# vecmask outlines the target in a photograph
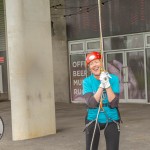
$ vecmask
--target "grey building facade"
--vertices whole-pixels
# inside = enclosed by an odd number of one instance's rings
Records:
[[[150,101],[150,92],[149,61],[149,33],[150,29],[149,0],[117,0],[113,1],[113,0],[108,1],[102,0],[102,23],[104,42],[104,53],[106,68],[110,67],[110,63],[112,67],[114,58],[122,64],[122,68],[115,68],[119,70],[119,75],[122,87],[121,90],[124,89],[124,93],[122,93],[122,102],[142,102],[146,103]],[[66,1],[62,0],[57,1],[51,0],[50,3],[51,18],[52,34],[53,60],[54,72],[54,84],[55,102],[82,102],[81,93],[82,95],[82,86],[81,88],[82,79],[88,75],[88,72],[84,65],[85,55],[90,51],[94,50],[99,51],[99,26],[98,5],[97,0],[90,1],[86,0],[79,1],[67,0]],[[1,84],[0,88],[1,94],[1,98],[9,97],[9,86],[7,69],[7,42],[5,20],[5,1],[1,0],[0,7],[1,11],[0,13],[1,21],[0,29],[1,33],[0,40],[0,56],[2,60],[0,64],[1,77],[0,75]],[[130,74],[134,74],[135,83],[129,83],[130,78]],[[132,67],[132,72],[130,71]]]

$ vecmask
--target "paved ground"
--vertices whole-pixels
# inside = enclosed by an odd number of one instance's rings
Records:
[[[6,102],[0,102],[0,115],[3,119],[5,124],[5,132],[3,137],[0,141],[0,150],[85,150],[85,144],[84,133],[82,132],[84,128],[84,118],[86,106],[82,104],[75,104],[57,103],[56,106],[57,134],[35,139],[30,140],[18,141],[12,141],[11,127],[11,123],[10,102],[8,101]],[[122,116],[124,122],[121,126],[121,131],[120,150],[150,150],[150,104],[120,104],[120,108]],[[101,150],[106,150],[105,145],[104,136],[102,131],[100,144]]]

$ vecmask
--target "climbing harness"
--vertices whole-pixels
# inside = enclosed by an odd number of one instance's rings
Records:
[[[92,150],[93,143],[96,130],[97,125],[99,129],[99,133],[101,129],[100,128],[98,121],[99,114],[103,112],[105,115],[107,120],[106,123],[104,130],[104,132],[107,127],[109,123],[109,121],[114,122],[116,125],[119,133],[120,131],[120,123],[116,121],[111,119],[112,118],[109,118],[104,108],[103,109],[103,104],[99,105],[99,106],[97,114],[96,119],[89,122],[85,125],[85,127],[84,131],[94,122],[95,122],[94,131],[93,129],[93,134],[90,147],[90,150]],[[102,101],[103,101],[102,97],[101,100]],[[109,107],[108,105],[107,107]]]

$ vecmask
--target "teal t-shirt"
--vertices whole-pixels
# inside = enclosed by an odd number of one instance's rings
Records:
[[[100,112],[98,118],[98,122],[101,123],[112,122],[112,120],[117,120],[121,119],[119,117],[117,108],[103,107],[104,111],[105,112],[101,111]],[[101,82],[99,81],[101,80],[96,79],[93,74],[83,80],[82,87],[83,85],[83,95],[87,93],[93,93],[93,95],[95,94],[98,89]],[[117,76],[113,74],[110,74],[111,78],[109,80],[111,87],[114,93],[120,93],[120,91],[119,80]],[[88,108],[87,111],[87,120],[91,121],[96,119],[97,114],[98,110],[98,108]],[[102,97],[103,99],[103,103],[109,103],[106,91],[104,90]],[[107,119],[110,118],[109,120]]]

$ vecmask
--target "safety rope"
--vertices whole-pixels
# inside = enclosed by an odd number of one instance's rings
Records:
[[[102,27],[102,22],[101,9],[101,0],[98,0],[98,8],[99,12],[98,10],[99,14],[99,19],[100,33],[100,47],[101,59],[100,60],[103,67],[102,69],[101,67],[101,72],[104,71],[105,71],[104,58],[103,45],[103,40]],[[102,108],[102,98],[101,96],[100,103],[100,108],[98,109]]]
[[[105,67],[104,63],[104,59],[103,55],[104,57],[103,52],[103,40],[102,27],[102,23],[101,10],[101,0],[98,0],[98,5],[99,15],[99,19],[100,33],[100,51],[102,58],[101,60],[100,58],[100,60],[103,65],[103,69],[102,67],[103,71]]]
[[[101,19],[102,21],[101,16],[101,0],[98,0],[98,4],[99,18],[100,32],[100,51],[102,58],[100,59],[101,63],[102,65],[103,63],[103,68],[101,68],[101,71],[105,70],[104,69],[104,64],[103,49],[103,39],[102,30],[102,26]],[[93,134],[90,146],[90,150],[92,150],[93,143],[95,134],[98,121],[98,117],[101,109],[103,109],[102,102],[102,95],[100,101],[100,102],[97,114],[95,122],[95,126],[93,132]]]
[[[119,131],[120,131],[120,127],[118,122],[115,121],[108,117],[108,116],[103,107],[103,103],[102,105],[103,99],[101,95],[100,103],[98,108],[98,112],[97,113],[96,118],[95,120],[88,123],[86,127],[86,128],[90,125],[95,121],[95,125],[94,127],[93,134],[90,146],[90,150],[92,150],[93,143],[96,130],[97,124],[99,128],[99,131],[100,133],[100,129],[98,121],[99,114],[101,111],[101,109],[104,113],[107,119],[107,120],[104,130],[104,132],[107,127],[109,122],[109,120],[110,120],[115,123],[116,123],[118,130]],[[102,65],[103,63],[103,68],[101,68],[101,72],[104,71],[105,71],[104,59],[103,46],[103,39],[102,28],[102,24],[101,9],[101,0],[98,0],[98,3],[99,17],[100,33],[100,51],[102,58],[100,59],[101,63]],[[103,96],[103,93],[102,94]]]

